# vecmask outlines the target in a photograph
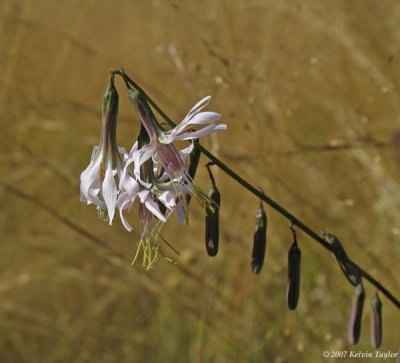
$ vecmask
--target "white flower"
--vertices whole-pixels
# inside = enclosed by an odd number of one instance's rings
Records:
[[[158,253],[159,247],[158,242],[158,238],[162,227],[169,217],[173,210],[180,210],[180,202],[170,185],[166,185],[163,191],[161,184],[153,184],[149,189],[138,183],[131,175],[127,175],[124,180],[121,179],[123,185],[117,203],[117,207],[119,210],[121,220],[124,226],[128,231],[132,231],[132,228],[126,219],[123,215],[123,211],[127,209],[130,210],[136,199],[138,200],[140,233],[140,242],[135,256],[132,263],[134,263],[141,249],[143,250],[143,264],[147,269],[151,268],[154,263],[158,258]]]
[[[130,210],[137,197],[140,203],[155,217],[162,222],[166,222],[167,217],[165,212],[160,211],[160,206],[167,211],[172,212],[177,209],[179,221],[182,223],[184,219],[184,215],[182,212],[186,205],[184,205],[185,196],[190,193],[186,187],[182,187],[182,183],[180,179],[173,178],[164,170],[161,176],[156,177],[157,171],[157,167],[151,158],[142,164],[139,173],[139,178],[135,177],[133,163],[138,153],[138,143],[136,142],[126,160],[119,184],[120,192],[117,203],[117,207],[119,210],[121,220],[124,226],[129,231],[133,230],[123,215],[124,210]],[[145,131],[143,127],[139,140]],[[145,223],[145,220],[140,221]]]
[[[162,209],[173,211],[181,197],[177,192],[175,187],[176,181],[170,181],[163,182],[160,180],[155,178],[154,174],[146,185],[139,183],[136,179],[128,170],[131,166],[129,162],[126,163],[120,181],[120,193],[117,201],[117,205],[120,215],[121,222],[128,231],[132,231],[132,228],[126,219],[123,215],[124,210],[130,210],[137,197],[139,200],[139,204],[142,204],[152,215],[162,222],[166,222],[167,218],[165,214],[160,209],[160,205],[163,205]],[[142,220],[140,214],[139,216],[140,222],[145,222],[149,220],[149,216]],[[167,179],[169,177],[164,174],[163,179]]]
[[[180,222],[182,223],[187,215],[186,197],[189,193],[189,191],[179,178],[174,177],[170,175],[164,170],[160,170],[158,166],[151,157],[140,165],[138,178],[135,174],[134,169],[134,163],[142,148],[146,147],[149,141],[149,137],[143,125],[137,141],[134,145],[125,163],[124,169],[121,175],[119,187],[120,191],[117,202],[117,205],[122,223],[128,231],[133,231],[131,226],[123,214],[125,210],[130,210],[137,199],[139,210],[140,241],[134,260],[135,261],[140,250],[143,250],[143,264],[146,268],[150,268],[157,259],[159,247],[158,238],[162,227],[172,213],[176,210]]]
[[[151,157],[157,157],[167,172],[176,173],[182,171],[184,164],[182,159],[179,155],[173,142],[180,140],[194,140],[214,132],[226,130],[226,124],[216,124],[221,115],[214,112],[200,112],[209,102],[212,97],[208,96],[199,101],[189,112],[180,124],[170,130],[164,130],[158,122],[155,117],[142,93],[136,90],[129,89],[128,92],[130,100],[135,106],[140,119],[150,138],[149,144],[143,147],[140,152],[139,162],[134,165],[137,170],[142,163]],[[192,128],[197,126],[204,126],[197,131]]]
[[[200,101],[191,109],[182,122],[171,130],[164,130],[158,122],[143,94],[140,91],[128,89],[128,94],[131,101],[135,107],[141,122],[146,130],[149,137],[149,142],[141,148],[132,153],[128,160],[133,160],[134,164],[134,173],[139,183],[146,185],[146,181],[141,178],[140,173],[140,168],[147,160],[152,159],[163,168],[168,175],[173,179],[180,180],[180,185],[194,195],[199,202],[204,208],[211,204],[208,198],[201,192],[187,172],[187,164],[186,160],[193,147],[193,143],[187,148],[179,152],[173,141],[182,140],[193,140],[209,134],[213,132],[221,131],[226,129],[226,125],[216,123],[219,119],[221,115],[214,112],[201,112],[202,109],[207,106],[211,98],[210,96],[204,98]],[[202,128],[196,130],[192,128],[199,126]]]
[[[106,217],[111,225],[114,216],[118,191],[116,186],[115,177],[120,177],[123,170],[123,161],[127,156],[126,150],[122,148],[118,148],[116,140],[116,131],[118,108],[118,94],[114,86],[113,74],[110,78],[109,85],[105,92],[103,99],[101,136],[99,145],[94,147],[89,165],[81,174],[80,179],[81,183],[80,188],[81,201],[96,205],[100,216],[107,210]]]

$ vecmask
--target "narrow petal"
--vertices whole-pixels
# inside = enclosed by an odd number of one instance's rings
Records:
[[[90,161],[93,161],[97,155],[97,152],[99,148],[97,147],[99,146],[94,146],[91,156]]]
[[[187,140],[199,138],[209,134],[215,132],[226,130],[227,126],[226,124],[219,124],[215,125],[209,125],[199,130],[193,132],[189,131],[176,136],[174,140]]]
[[[122,189],[124,184],[129,176],[128,170],[130,166],[131,163],[133,163],[133,158],[131,157],[125,161],[124,167],[120,176],[119,177],[119,189]]]
[[[136,141],[132,147],[129,153],[130,155],[136,151],[137,151],[138,147],[138,141]]]
[[[211,96],[207,96],[201,100],[194,106],[192,108],[179,125],[169,132],[172,136],[174,136],[179,133],[183,131],[191,122],[191,119],[195,117],[204,107],[206,107],[211,99]]]
[[[103,207],[103,203],[98,197],[98,193],[100,189],[101,184],[100,177],[100,169],[101,159],[99,158],[90,163],[88,167],[81,173],[80,180],[81,181],[80,188],[80,192],[82,201],[86,201],[88,204],[92,203],[99,207]]]
[[[188,169],[190,161],[190,156],[194,148],[194,144],[192,141],[189,146],[179,151],[180,156],[183,162],[185,169]]]
[[[128,209],[130,209],[133,203],[133,201],[130,197],[128,193],[124,193],[122,194],[121,194],[117,201],[117,208],[119,209],[119,213],[121,221],[125,229],[130,233],[133,229],[123,215],[123,210]]]
[[[175,201],[175,196],[170,191],[166,191],[158,195],[158,200],[162,203],[169,209],[170,209],[174,208],[176,204]]]
[[[139,164],[138,167],[139,167],[145,162],[152,157],[155,152],[157,145],[156,143],[152,143],[154,144],[149,144],[144,146],[138,153],[135,162]]]
[[[176,212],[178,219],[179,223],[182,224],[184,223],[185,219],[185,212],[181,202],[178,202],[176,205]]]
[[[211,99],[211,96],[206,96],[195,104],[192,108],[187,115],[184,120],[185,120],[192,117],[202,110],[203,108],[207,106]]]
[[[125,183],[123,185],[124,190],[128,193],[129,197],[133,200],[136,196],[139,190],[139,185],[136,180],[132,177],[129,176],[129,177],[125,179]]]
[[[142,190],[138,192],[138,194],[140,201],[142,204],[145,203],[146,199],[149,197],[150,191],[148,190]]]
[[[193,117],[191,119],[189,124],[204,124],[211,123],[215,122],[219,120],[221,116],[221,114],[215,112],[207,111],[205,112],[201,112],[196,115]]]
[[[160,220],[163,222],[166,222],[166,218],[165,217],[161,212],[157,204],[153,199],[149,198],[145,201],[145,204],[146,208]]]
[[[167,182],[171,180],[172,179],[174,178],[168,173],[168,172],[164,170],[163,174],[157,178],[157,182],[160,183]],[[155,171],[155,174],[157,174],[157,171]]]
[[[190,126],[203,125],[213,123],[219,120],[221,116],[219,113],[211,112],[200,112],[192,117],[184,120],[178,125],[175,128],[168,132],[166,132],[167,136],[169,134],[176,135],[182,132],[187,128]]]
[[[151,185],[151,184],[141,179],[140,170],[141,165],[153,156],[156,152],[157,143],[155,141],[153,144],[149,144],[144,146],[142,149],[138,150],[132,154],[132,156],[134,164],[134,173],[137,181],[145,187],[150,189]]]
[[[200,125],[213,123],[219,120],[221,116],[219,113],[211,112],[200,112],[189,119],[180,123],[174,130],[178,133],[179,133],[189,126],[192,125]]]
[[[107,169],[105,173],[105,178],[102,185],[102,190],[103,198],[105,202],[107,208],[109,220],[109,224],[111,225],[115,213],[115,209],[117,197],[117,190],[111,164],[111,160],[107,165]]]
[[[180,153],[182,157],[183,159],[184,157],[184,159],[188,157],[191,152],[192,152],[194,147],[194,143],[192,142],[189,146],[181,150],[180,149]]]

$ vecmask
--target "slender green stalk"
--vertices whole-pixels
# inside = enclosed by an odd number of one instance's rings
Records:
[[[198,144],[200,151],[212,161],[216,165],[228,175],[235,180],[245,188],[263,201],[268,204],[279,213],[290,221],[292,225],[296,226],[314,240],[320,244],[326,249],[333,252],[331,247],[321,236],[279,204],[269,197],[259,189],[244,179],[220,160],[203,146]],[[111,73],[120,75],[124,80],[126,84],[129,84],[143,93],[148,101],[166,122],[172,127],[176,126],[176,125],[140,86],[125,73],[123,69],[112,71]],[[400,310],[400,300],[393,295],[390,291],[357,264],[351,261],[358,269],[361,276],[367,280],[378,289]]]

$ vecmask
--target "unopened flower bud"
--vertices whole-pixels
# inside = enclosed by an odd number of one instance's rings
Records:
[[[360,335],[362,318],[363,308],[365,298],[365,294],[364,289],[362,283],[361,283],[355,287],[355,295],[352,303],[349,322],[348,331],[348,339],[350,344],[357,344],[359,340]]]
[[[187,171],[189,176],[193,181],[199,164],[201,153],[199,146],[198,148],[199,143],[198,139],[193,140],[193,144],[194,142],[193,149],[191,152],[188,157],[188,169]],[[189,204],[191,199],[191,195],[187,193],[186,198],[186,202],[188,206]]]
[[[99,152],[102,152],[102,162],[104,169],[107,164],[107,158],[109,158],[111,153],[112,160],[114,164],[118,161],[115,159],[119,157],[118,148],[116,140],[117,122],[118,111],[119,105],[119,96],[114,84],[114,78],[115,77],[111,76],[108,86],[103,96],[102,111],[102,129],[101,138],[99,146]]]
[[[299,297],[300,289],[300,278],[301,256],[301,251],[299,247],[296,238],[295,239],[289,251],[288,256],[288,274],[287,297],[287,301],[289,309],[292,310],[296,309]]]
[[[378,294],[376,292],[372,299],[371,304],[371,341],[372,345],[375,349],[380,347],[382,340],[382,304]]]
[[[266,247],[267,222],[267,217],[261,202],[258,211],[257,209],[256,218],[255,229],[253,241],[253,246],[251,264],[252,272],[256,274],[260,272],[263,265]]]
[[[212,202],[212,208],[208,207],[206,209],[206,226],[205,239],[206,249],[209,256],[216,256],[218,252],[219,240],[219,220],[220,198],[220,193],[214,184],[209,191],[208,196]]]

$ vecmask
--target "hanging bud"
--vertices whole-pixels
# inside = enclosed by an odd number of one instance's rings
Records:
[[[379,348],[381,344],[382,340],[382,305],[381,301],[377,292],[376,292],[371,302],[371,342],[374,349]]]
[[[349,322],[348,331],[348,337],[349,343],[354,345],[358,343],[360,335],[362,318],[363,308],[365,298],[365,294],[364,289],[362,283],[361,283],[355,287],[355,295],[352,303]]]
[[[260,205],[256,214],[256,219],[254,236],[253,243],[252,257],[251,264],[252,272],[256,274],[260,272],[263,265],[266,247],[267,222],[267,217],[265,212],[263,206],[262,202],[260,200]]]
[[[206,207],[206,227],[205,238],[206,248],[208,255],[213,257],[217,255],[219,243],[219,220],[220,198],[220,193],[214,184],[209,191],[208,196],[213,204],[213,209]]]
[[[200,148],[199,147],[199,143],[198,139],[194,139],[196,140],[193,140],[193,149],[189,155],[188,158],[188,163],[189,161],[188,168],[188,174],[193,180],[195,177],[201,154]]]
[[[194,180],[197,169],[199,164],[201,153],[199,146],[199,142],[196,138],[193,142],[193,149],[189,155],[188,158],[188,174],[191,179]],[[191,194],[187,194],[186,197],[186,203],[188,206],[191,200]]]
[[[291,226],[292,233],[293,231],[294,240],[288,254],[288,274],[287,297],[287,301],[289,309],[292,310],[296,309],[299,297],[300,289],[300,278],[301,256],[301,251],[297,243],[297,239],[295,231]]]
[[[346,277],[350,282],[353,286],[357,286],[362,282],[360,277],[358,268],[354,264],[348,257],[341,243],[338,238],[334,235],[327,232],[323,232],[323,236],[324,240],[330,244],[333,253],[339,265]]]

